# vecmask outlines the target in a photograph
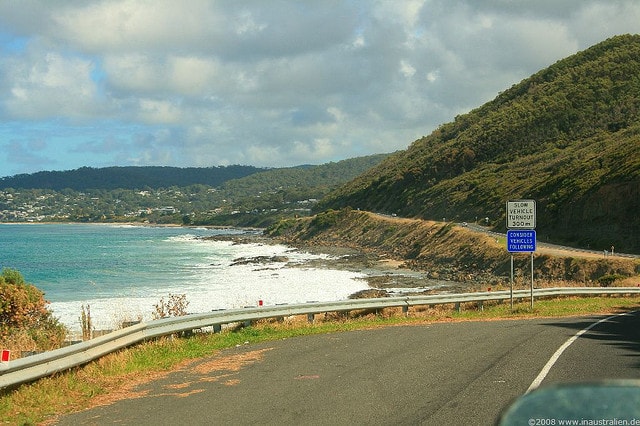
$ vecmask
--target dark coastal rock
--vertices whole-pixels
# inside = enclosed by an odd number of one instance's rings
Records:
[[[352,294],[349,297],[349,299],[355,299],[376,298],[389,297],[389,293],[387,291],[378,289],[365,289]]]
[[[245,265],[258,264],[279,263],[288,262],[289,258],[285,256],[273,255],[275,256],[258,256],[246,258],[247,257],[242,257],[235,259],[231,264],[231,266]]]

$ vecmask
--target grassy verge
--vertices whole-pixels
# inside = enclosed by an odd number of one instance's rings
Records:
[[[551,317],[591,314],[602,314],[637,309],[640,305],[640,297],[607,297],[577,298],[535,300],[534,309],[530,311],[528,302],[515,305],[512,313],[509,303],[485,303],[481,311],[476,304],[463,305],[460,313],[451,306],[413,307],[406,317],[399,308],[386,309],[379,313],[362,311],[345,314],[318,315],[314,324],[308,324],[305,317],[296,317],[283,322],[263,321],[251,327],[215,334],[197,334],[188,338],[165,338],[143,343],[114,353],[81,367],[21,387],[0,396],[0,422],[7,424],[34,424],[43,422],[56,415],[77,411],[106,401],[117,392],[123,383],[142,383],[157,377],[190,360],[212,355],[222,349],[250,343],[307,335],[387,326],[419,324],[443,321],[462,321]]]

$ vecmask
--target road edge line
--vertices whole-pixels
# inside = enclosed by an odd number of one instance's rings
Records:
[[[579,331],[562,344],[550,358],[524,394],[531,392],[536,389],[546,377],[550,370],[565,350],[576,340],[581,336],[596,326],[611,319],[618,317],[636,313],[640,311],[631,311],[609,316],[599,320],[591,324],[585,328]]]

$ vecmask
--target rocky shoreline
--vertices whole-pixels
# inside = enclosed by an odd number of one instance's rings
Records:
[[[256,232],[249,232],[244,234],[211,236],[202,238],[207,240],[230,241],[236,244],[260,244],[271,245],[282,244],[290,246],[294,249],[314,254],[328,255],[325,257],[307,260],[303,263],[295,262],[288,263],[287,267],[317,268],[322,269],[335,269],[362,273],[370,288],[353,294],[349,298],[362,298],[395,296],[399,294],[408,295],[443,293],[469,291],[475,286],[469,283],[433,279],[427,272],[408,269],[400,262],[389,259],[383,258],[378,254],[352,248],[335,246],[299,245],[294,246]],[[261,264],[274,261],[283,262],[289,262],[287,256],[277,256],[276,260],[268,256],[257,256],[253,258],[239,258],[233,260],[232,265],[246,264],[250,263]]]

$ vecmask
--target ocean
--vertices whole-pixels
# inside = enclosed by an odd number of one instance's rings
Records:
[[[89,305],[95,329],[115,329],[122,321],[150,320],[155,306],[163,297],[166,301],[170,294],[186,295],[188,313],[195,313],[257,305],[261,301],[265,305],[341,300],[353,293],[368,287],[363,274],[346,271],[304,267],[304,260],[324,256],[300,251],[283,245],[249,244],[236,244],[227,241],[205,240],[200,237],[224,234],[242,234],[245,230],[96,224],[0,224],[0,268],[11,268],[20,271],[26,281],[42,290],[54,315],[73,332],[79,330],[82,307]],[[237,258],[284,256],[288,261],[231,265]]]

